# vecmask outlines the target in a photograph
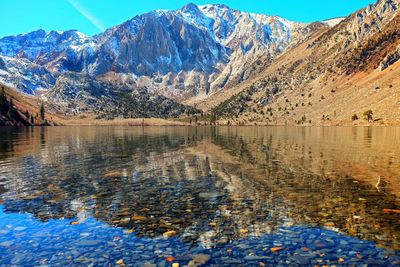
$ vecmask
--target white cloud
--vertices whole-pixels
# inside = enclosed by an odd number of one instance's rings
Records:
[[[97,28],[101,31],[104,31],[106,28],[101,21],[90,12],[84,7],[80,4],[78,0],[67,0],[79,13],[87,19]]]

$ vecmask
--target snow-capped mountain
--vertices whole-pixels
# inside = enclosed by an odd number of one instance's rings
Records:
[[[68,72],[82,73],[93,79],[119,78],[120,82],[127,79],[138,87],[146,87],[157,93],[181,99],[196,96],[206,96],[211,93],[242,81],[263,68],[289,47],[305,40],[317,30],[327,25],[321,24],[317,27],[312,24],[296,23],[279,17],[248,13],[232,9],[224,5],[210,5],[198,6],[190,3],[181,9],[173,11],[158,10],[137,16],[122,24],[109,29],[100,35],[89,37],[75,31],[58,32],[54,31],[48,32],[41,30],[22,35],[0,38],[0,54],[9,58],[23,62],[25,67],[32,63],[34,67],[31,74],[18,68],[11,70],[6,65],[3,69],[0,78],[26,92],[32,93],[39,88],[51,89],[56,79]],[[40,76],[44,71],[49,78],[44,83],[17,83],[6,73],[20,74],[26,78]],[[45,69],[37,72],[39,66]]]
[[[56,79],[53,74],[44,67],[40,65],[33,63],[25,58],[18,59],[5,56],[0,56],[0,81],[7,85],[10,85],[19,89],[25,93],[31,94],[35,94],[35,90],[44,89],[46,90],[52,87],[55,83]]]
[[[62,32],[53,31],[49,32],[45,32],[44,30],[38,30],[31,33],[8,37],[1,39],[0,46],[0,50],[3,55],[11,57],[18,57],[25,58],[33,62],[40,60],[41,56],[51,53],[58,53],[62,52],[66,49],[81,46],[87,43],[92,39],[77,31],[73,30]]]

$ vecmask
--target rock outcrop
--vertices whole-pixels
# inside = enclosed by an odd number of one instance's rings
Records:
[[[380,64],[380,70],[382,71],[386,69],[390,66],[394,64],[395,63],[400,60],[400,45],[394,52],[386,56],[382,62]]]

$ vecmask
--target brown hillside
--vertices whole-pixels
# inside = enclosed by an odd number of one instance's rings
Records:
[[[308,41],[288,51],[279,58],[260,75],[225,94],[215,95],[201,108],[208,109],[216,105],[213,111],[219,118],[221,123],[246,124],[292,124],[323,125],[354,124],[400,124],[400,64],[399,13],[400,1],[385,0],[370,6],[353,14],[332,29],[321,31],[319,35]],[[372,120],[368,121],[363,118],[363,113],[372,109]],[[352,117],[360,118],[353,121]]]

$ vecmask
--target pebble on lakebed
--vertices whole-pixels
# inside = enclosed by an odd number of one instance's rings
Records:
[[[169,238],[174,236],[178,233],[175,231],[168,231],[164,233],[163,232],[163,236],[166,238]]]
[[[203,265],[210,261],[210,257],[211,259],[210,255],[206,254],[195,254],[197,255],[193,255],[192,258],[193,260],[190,261],[188,266],[190,267],[194,267]]]

